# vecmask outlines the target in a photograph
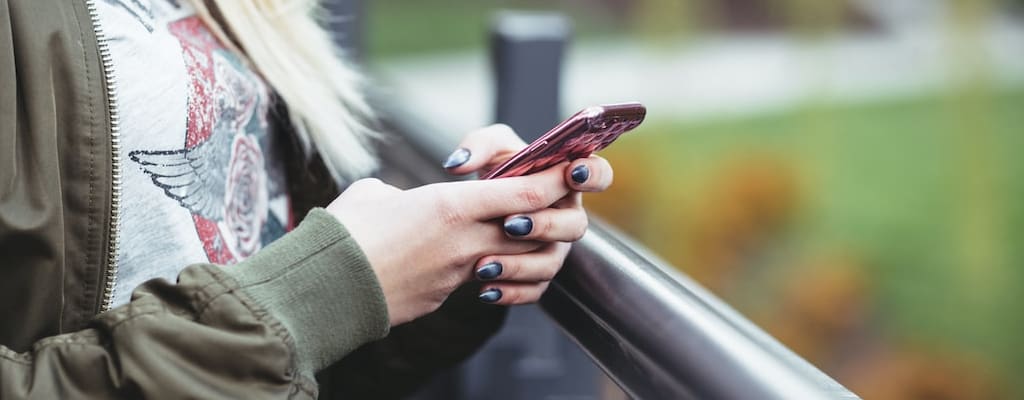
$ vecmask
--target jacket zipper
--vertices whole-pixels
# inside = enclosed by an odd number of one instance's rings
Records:
[[[111,205],[109,224],[109,238],[104,279],[104,285],[99,312],[105,312],[111,308],[113,299],[117,275],[118,231],[122,182],[121,171],[119,118],[116,93],[116,82],[114,78],[114,69],[107,38],[100,25],[99,16],[95,0],[85,0],[86,5],[97,41],[108,102],[108,111],[110,119],[112,178]]]

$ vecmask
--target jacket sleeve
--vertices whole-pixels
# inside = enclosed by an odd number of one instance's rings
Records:
[[[182,271],[175,285],[159,279],[148,282],[133,293],[131,302],[95,317],[86,330],[41,339],[26,353],[17,353],[0,346],[0,399],[42,398],[243,398],[247,399],[316,398],[317,388],[312,374],[363,344],[384,336],[388,330],[388,315],[379,285],[363,254],[341,224],[323,210],[316,209],[297,228],[251,258],[235,266],[193,265]]]
[[[484,304],[477,299],[481,284],[473,283],[464,286],[452,294],[439,310],[406,324],[394,327],[386,338],[366,344],[317,375],[322,399],[399,399],[406,398],[438,373],[455,366],[470,356],[501,328],[508,311],[507,307]]]

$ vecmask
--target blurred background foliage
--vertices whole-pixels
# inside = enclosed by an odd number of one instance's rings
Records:
[[[842,38],[881,37],[900,29],[933,36],[951,67],[938,84],[890,94],[885,87],[853,99],[835,95],[827,84],[815,89],[813,82],[830,79],[817,61],[791,72],[812,81],[810,94],[780,102],[777,106],[699,115],[650,114],[648,122],[603,153],[615,167],[616,183],[608,193],[587,197],[588,209],[633,235],[858,394],[869,399],[969,399],[1024,398],[1024,350],[1020,345],[1024,327],[1021,288],[1024,278],[1024,146],[1024,80],[993,73],[999,60],[1020,61],[1024,46],[1009,54],[988,44],[990,28],[997,25],[1019,33],[1024,1],[966,0],[951,1],[685,0],[446,0],[442,1],[374,0],[368,3],[367,47],[371,65],[409,63],[410,57],[446,57],[467,52],[485,52],[487,23],[499,8],[561,11],[572,18],[578,43],[600,47],[605,41],[670,52],[719,37],[752,41],[767,35],[813,49],[824,49]]]

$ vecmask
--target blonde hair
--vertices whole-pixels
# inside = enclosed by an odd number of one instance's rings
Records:
[[[369,126],[373,114],[361,90],[364,83],[360,74],[344,62],[330,35],[313,15],[322,10],[317,0],[193,0],[197,13],[225,45],[232,48],[271,85],[287,105],[291,121],[305,150],[316,149],[334,178],[338,181],[362,177],[376,169],[377,161],[372,149],[372,139],[378,136]]]

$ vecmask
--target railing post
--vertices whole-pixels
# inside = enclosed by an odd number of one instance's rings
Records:
[[[602,394],[602,371],[536,306],[522,306],[511,309],[504,328],[473,357],[454,371],[444,372],[410,399],[415,400],[452,400],[485,398],[493,400],[513,400],[555,398],[576,399],[595,399],[608,397]],[[550,14],[503,13],[497,16],[491,34],[492,65],[495,77],[496,97],[495,120],[511,125],[528,142],[545,132],[560,119],[559,101],[562,61],[570,32],[569,23],[561,16]],[[364,42],[364,0],[325,0],[325,7],[339,20],[330,23],[340,46],[358,63],[365,57]]]
[[[560,116],[560,88],[563,57],[571,30],[569,22],[559,14],[541,13],[502,12],[496,17],[491,34],[491,51],[496,90],[496,121],[510,125],[528,142],[542,135],[558,121]]]
[[[511,309],[503,330],[462,367],[462,399],[486,398],[496,400],[512,400],[553,398],[594,399],[601,398],[601,372],[587,356],[536,306],[520,306]],[[560,84],[563,55],[569,38],[570,28],[565,18],[554,14],[505,13],[498,14],[491,31],[491,51],[496,90],[496,120],[511,126],[528,142],[552,128],[559,118]]]

